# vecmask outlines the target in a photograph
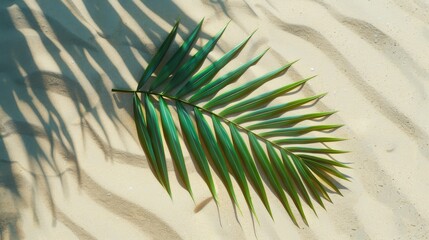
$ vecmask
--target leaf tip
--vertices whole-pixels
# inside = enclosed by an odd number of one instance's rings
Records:
[[[324,97],[329,93],[326,92],[315,96],[317,99],[320,99]]]
[[[249,38],[253,36],[258,30],[258,28],[257,28],[250,34]]]
[[[181,20],[180,14],[176,19],[175,25],[173,26],[178,26]]]
[[[261,55],[263,55],[271,49],[270,47],[269,47],[265,49]]]
[[[339,112],[340,111],[334,110],[336,111],[332,111],[326,112],[326,116],[330,116]]]
[[[317,77],[319,75],[316,75],[318,74],[314,75],[305,79],[307,81]]]
[[[200,21],[198,25],[202,25],[205,20],[205,17],[203,17]]]
[[[294,64],[299,61],[301,60],[299,59],[297,59],[287,64],[288,67],[292,66]]]

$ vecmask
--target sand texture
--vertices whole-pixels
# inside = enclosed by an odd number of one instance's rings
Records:
[[[331,0],[202,0],[148,1],[60,0],[20,1],[0,0],[0,239],[299,239],[429,239],[429,233],[429,57],[429,2],[424,0],[335,1]],[[332,193],[333,204],[326,202],[326,210],[316,205],[317,216],[305,205],[309,227],[299,220],[300,228],[294,225],[271,190],[268,194],[274,217],[274,222],[253,190],[254,202],[260,223],[253,219],[241,194],[237,194],[243,215],[236,210],[220,180],[216,179],[220,203],[218,209],[187,153],[185,157],[195,197],[195,204],[177,179],[172,161],[168,159],[168,167],[173,195],[172,200],[153,175],[138,141],[133,118],[131,94],[111,93],[112,88],[134,89],[145,67],[179,16],[181,20],[175,49],[204,16],[205,20],[197,46],[201,46],[230,20],[229,26],[209,57],[213,61],[258,29],[247,46],[230,66],[235,67],[266,49],[271,48],[257,65],[251,68],[234,86],[295,60],[299,60],[284,76],[262,86],[259,91],[275,90],[280,83],[318,75],[295,94],[303,96],[329,92],[312,108],[319,111],[339,110],[325,122],[346,124],[334,134],[350,140],[330,145],[352,153],[336,156],[339,161],[350,163],[351,169],[342,170],[352,181],[339,181],[344,197]]]

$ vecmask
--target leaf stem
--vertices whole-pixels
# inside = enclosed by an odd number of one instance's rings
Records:
[[[113,89],[110,91],[114,92],[127,93],[133,93],[138,92],[140,91],[129,90],[117,89]]]

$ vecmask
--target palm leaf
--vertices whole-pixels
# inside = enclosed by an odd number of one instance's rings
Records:
[[[171,45],[179,26],[178,21],[143,74],[136,91],[113,89],[113,91],[133,93],[134,118],[140,143],[156,178],[171,196],[170,186],[166,164],[164,144],[166,144],[179,176],[189,194],[193,196],[182,150],[187,150],[193,159],[197,169],[204,180],[216,203],[218,203],[215,182],[212,175],[211,165],[223,183],[234,204],[238,206],[239,200],[234,189],[234,178],[238,185],[250,211],[256,216],[251,189],[254,190],[269,214],[273,217],[265,186],[266,183],[277,197],[292,221],[298,225],[292,206],[297,209],[302,220],[307,224],[304,203],[316,213],[313,200],[324,208],[324,200],[331,201],[327,188],[341,195],[336,179],[349,180],[338,168],[346,168],[346,165],[323,155],[347,152],[330,148],[325,144],[345,140],[341,138],[329,136],[342,125],[334,124],[309,125],[308,122],[324,120],[336,112],[316,112],[292,114],[305,104],[320,100],[325,94],[302,98],[279,104],[274,102],[281,96],[305,85],[309,78],[290,83],[286,83],[278,88],[252,97],[247,96],[267,82],[285,73],[295,62],[290,63],[227,91],[222,90],[239,79],[245,72],[259,61],[266,51],[226,73],[221,70],[236,57],[249,41],[253,33],[220,58],[200,71],[199,69],[224,32],[226,27],[213,37],[192,56],[187,56],[193,47],[202,25],[202,20],[170,59],[165,59],[166,53]],[[181,145],[179,136],[182,136],[185,146]],[[159,75],[154,75],[155,69],[159,69]],[[142,101],[137,94],[142,92]],[[200,104],[201,100],[206,100],[206,104]],[[178,123],[173,122],[177,115]],[[148,81],[151,76],[154,80]]]

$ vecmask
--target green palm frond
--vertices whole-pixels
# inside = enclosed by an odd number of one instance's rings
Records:
[[[341,138],[322,136],[313,136],[328,131],[332,131],[342,126],[334,124],[302,125],[313,120],[323,120],[336,112],[318,112],[303,114],[293,114],[293,111],[309,103],[314,103],[326,94],[321,94],[278,104],[271,104],[275,99],[303,86],[312,77],[291,83],[253,97],[247,97],[265,83],[285,73],[295,62],[290,63],[237,87],[227,91],[222,90],[241,77],[246,70],[258,62],[266,52],[265,51],[229,72],[216,77],[219,73],[248,43],[253,33],[219,59],[201,70],[201,66],[224,32],[226,27],[213,37],[192,56],[188,57],[202,26],[202,20],[177,51],[166,61],[166,54],[173,42],[179,26],[177,22],[144,72],[135,91],[115,89],[112,91],[133,93],[133,103],[134,115],[138,138],[155,176],[171,197],[171,192],[165,155],[164,142],[167,146],[180,178],[193,199],[193,195],[182,150],[187,149],[217,204],[218,198],[212,174],[213,169],[221,180],[234,203],[240,210],[232,178],[238,185],[251,212],[256,216],[250,189],[252,187],[272,217],[272,212],[265,188],[270,188],[278,198],[293,222],[297,224],[294,212],[293,204],[303,221],[307,224],[302,201],[315,212],[313,201],[324,207],[323,199],[330,201],[329,189],[341,195],[334,178],[348,180],[338,169],[348,167],[327,155],[346,152],[329,148],[325,143],[345,140]],[[181,144],[180,134],[185,145]],[[173,122],[176,117],[178,123]]]

